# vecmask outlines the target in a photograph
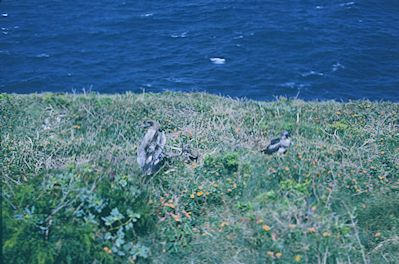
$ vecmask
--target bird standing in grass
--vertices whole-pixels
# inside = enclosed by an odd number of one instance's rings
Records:
[[[142,170],[145,175],[150,175],[156,172],[160,167],[165,156],[163,151],[166,141],[165,133],[160,130],[160,126],[158,122],[151,120],[144,122],[144,128],[148,128],[148,129],[138,148],[137,153],[137,160]]]
[[[291,144],[290,136],[288,132],[287,131],[283,131],[280,138],[273,139],[267,147],[266,149],[262,150],[263,153],[271,155],[272,154],[276,152],[279,154],[284,154],[287,150]]]

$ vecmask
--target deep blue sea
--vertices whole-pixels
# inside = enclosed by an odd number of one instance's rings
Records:
[[[93,91],[104,93],[178,91],[203,91],[235,97],[244,97],[261,100],[269,100],[281,95],[306,99],[335,99],[339,100],[362,99],[399,101],[399,0],[352,1],[344,0],[337,1],[273,0],[254,1],[248,0],[99,0],[95,1],[37,0],[0,0],[0,92],[28,93],[49,91],[58,92],[72,92]]]

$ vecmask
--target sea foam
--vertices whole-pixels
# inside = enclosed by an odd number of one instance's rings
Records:
[[[311,71],[300,74],[304,77],[313,76],[324,76],[324,73],[318,72],[316,72],[312,70]]]
[[[332,65],[332,71],[334,72],[340,69],[345,69],[345,66],[338,62]]]
[[[209,59],[211,60],[210,61],[215,64],[220,64],[218,65],[222,64],[225,64],[226,60],[227,59],[222,58],[214,57]]]
[[[169,35],[173,38],[185,38],[186,37],[188,32],[182,32],[184,33],[177,34],[177,33]]]
[[[37,58],[46,58],[50,57],[50,55],[45,53],[42,53],[35,56]]]
[[[146,14],[142,14],[141,17],[149,17],[154,15],[154,13],[144,13]]]

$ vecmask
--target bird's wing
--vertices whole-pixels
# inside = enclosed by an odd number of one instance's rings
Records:
[[[280,139],[278,138],[274,138],[276,139],[272,139],[270,143],[270,145],[274,145],[278,143],[280,143]]]
[[[139,146],[137,150],[137,161],[139,164],[142,169],[145,165],[148,158],[148,150],[152,142],[157,131],[157,130],[150,128],[146,133]]]
[[[165,132],[159,131],[157,137],[157,144],[163,149],[165,145],[166,141],[166,137],[164,133]]]
[[[164,133],[159,130],[159,124],[155,123],[152,127],[150,127],[141,142],[137,150],[137,160],[143,172],[147,175],[154,173],[160,167],[163,156],[163,149],[166,142],[166,138]]]
[[[272,139],[270,143],[265,150],[262,151],[267,154],[271,154],[279,150],[280,146],[280,140],[278,139]]]
[[[138,149],[138,151],[145,151],[146,149],[150,144],[152,142],[157,131],[151,128],[147,131],[147,132],[142,140]]]
[[[162,132],[158,132],[157,136],[156,147],[153,154],[155,160],[161,159],[162,153],[163,153],[163,149],[165,145],[166,139],[165,134]]]

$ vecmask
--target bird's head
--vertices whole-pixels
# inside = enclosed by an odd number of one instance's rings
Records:
[[[290,136],[288,131],[284,131],[281,133],[281,137],[282,139],[286,139],[290,137]]]
[[[146,129],[150,128],[151,127],[156,127],[154,128],[159,129],[159,123],[153,120],[147,120],[143,122],[141,126]]]

